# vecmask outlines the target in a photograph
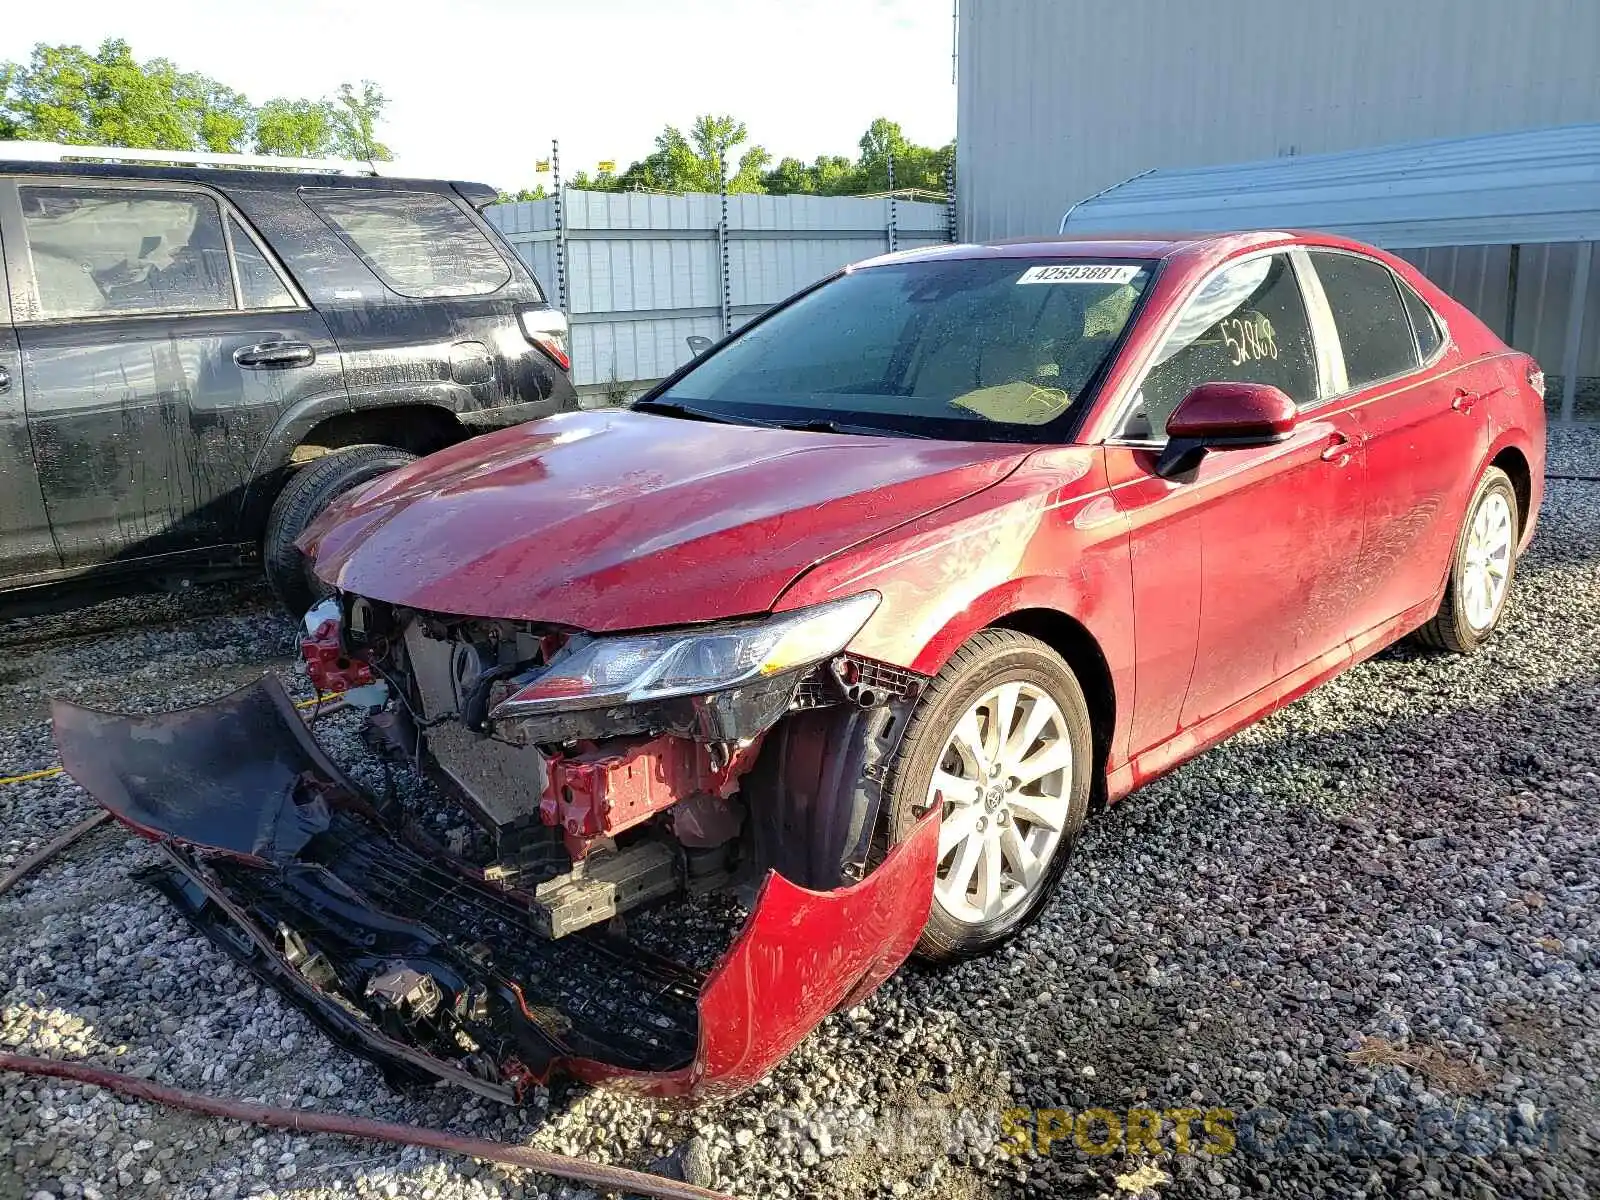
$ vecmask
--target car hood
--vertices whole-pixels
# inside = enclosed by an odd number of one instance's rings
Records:
[[[301,538],[320,579],[344,591],[427,611],[564,624],[597,631],[691,623],[765,611],[798,575],[822,559],[998,482],[1026,456],[1026,446],[830,434],[701,422],[616,410],[565,414],[472,440],[394,472],[335,503]]]

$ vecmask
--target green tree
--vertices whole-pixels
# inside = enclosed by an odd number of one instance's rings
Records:
[[[899,124],[881,117],[873,121],[859,143],[861,154],[857,166],[855,184],[860,192],[886,191],[889,187],[889,163],[892,157],[894,168],[894,185],[896,189],[914,188],[937,192],[944,191],[946,164],[953,159],[954,143],[938,148],[917,146],[906,139]]]
[[[763,179],[765,190],[773,194],[847,195],[863,189],[856,187],[858,175],[854,164],[848,157],[821,155],[809,165],[791,157],[783,159],[774,170],[767,172]]]
[[[196,73],[175,74],[173,95],[183,123],[195,148],[217,153],[246,153],[250,148],[257,119],[256,111],[244,95],[204,75]]]
[[[226,153],[243,151],[309,157],[339,154],[366,159],[388,159],[391,151],[375,136],[387,100],[374,82],[362,81],[359,90],[345,83],[335,98],[313,99],[276,98],[256,109],[245,95],[204,74],[182,71],[166,58],[139,62],[126,41],[108,38],[93,53],[79,46],[37,44],[26,63],[0,63],[0,137],[77,144],[97,144],[135,148]]]
[[[785,156],[774,168],[767,172],[763,179],[765,190],[774,194],[795,194],[814,193],[816,189],[816,180],[809,167],[796,157]]]
[[[13,78],[17,69],[16,65],[11,63],[0,63],[0,140],[18,140],[26,136],[19,121],[6,110],[5,98],[9,95]]]
[[[158,59],[142,66],[136,62],[126,41],[108,38],[94,54],[75,46],[36,46],[27,64],[7,63],[7,85],[2,112],[26,139],[81,144],[108,144],[138,148],[182,150],[195,149],[194,130],[177,98],[178,74],[170,63]]]
[[[602,190],[642,190],[668,192],[716,192],[719,187],[719,166],[725,175],[730,192],[764,192],[765,176],[772,156],[761,146],[750,146],[734,161],[734,151],[748,140],[746,125],[730,115],[703,114],[695,119],[687,134],[670,124],[655,138],[655,151],[614,177],[603,174],[592,179],[583,172],[573,179],[573,186]]]
[[[496,203],[506,203],[548,199],[548,193],[542,183],[531,189],[523,188],[514,193],[503,190],[499,191]]]
[[[333,112],[330,102],[319,100],[279,98],[266,101],[256,112],[254,137],[255,153],[293,157],[315,157],[333,155],[335,144]]]
[[[860,156],[859,165],[866,173],[881,169],[886,172],[888,159],[904,160],[909,146],[900,125],[882,116],[873,120],[859,142]]]
[[[359,92],[349,83],[342,84],[333,102],[332,117],[337,151],[345,156],[366,161],[386,161],[394,157],[388,147],[376,140],[375,129],[388,102],[387,98],[376,84],[368,80],[362,80]]]

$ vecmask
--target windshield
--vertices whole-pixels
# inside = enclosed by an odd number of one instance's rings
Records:
[[[1056,423],[1084,401],[1132,317],[1151,275],[1152,264],[1122,260],[984,258],[900,263],[852,271],[809,293],[735,338],[652,399],[713,416],[785,424],[831,424],[849,430],[994,440],[1042,440],[1040,427]]]

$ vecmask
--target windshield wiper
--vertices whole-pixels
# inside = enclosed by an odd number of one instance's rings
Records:
[[[630,406],[631,410],[680,418],[720,423],[744,423],[740,419],[688,406],[675,402],[652,400],[640,400]]]
[[[719,423],[786,429],[794,431],[901,437],[931,440],[931,435],[861,425],[840,423],[829,419],[819,418],[788,422],[767,421],[741,414],[726,414],[693,407],[673,401],[653,400],[640,400],[630,406],[632,410],[679,418]]]
[[[795,431],[814,432],[843,433],[872,436],[900,437],[932,440],[931,435],[894,429],[842,423],[827,419],[810,419],[802,421],[788,422],[781,423],[779,427]]]

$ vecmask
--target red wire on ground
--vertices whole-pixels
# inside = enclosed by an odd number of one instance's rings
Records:
[[[667,1200],[734,1200],[725,1194],[659,1176],[523,1147],[449,1134],[440,1130],[342,1115],[290,1109],[208,1096],[84,1064],[0,1052],[0,1070],[65,1079],[100,1087],[138,1099],[213,1117],[303,1133],[321,1133],[417,1146],[523,1168],[585,1184]]]

